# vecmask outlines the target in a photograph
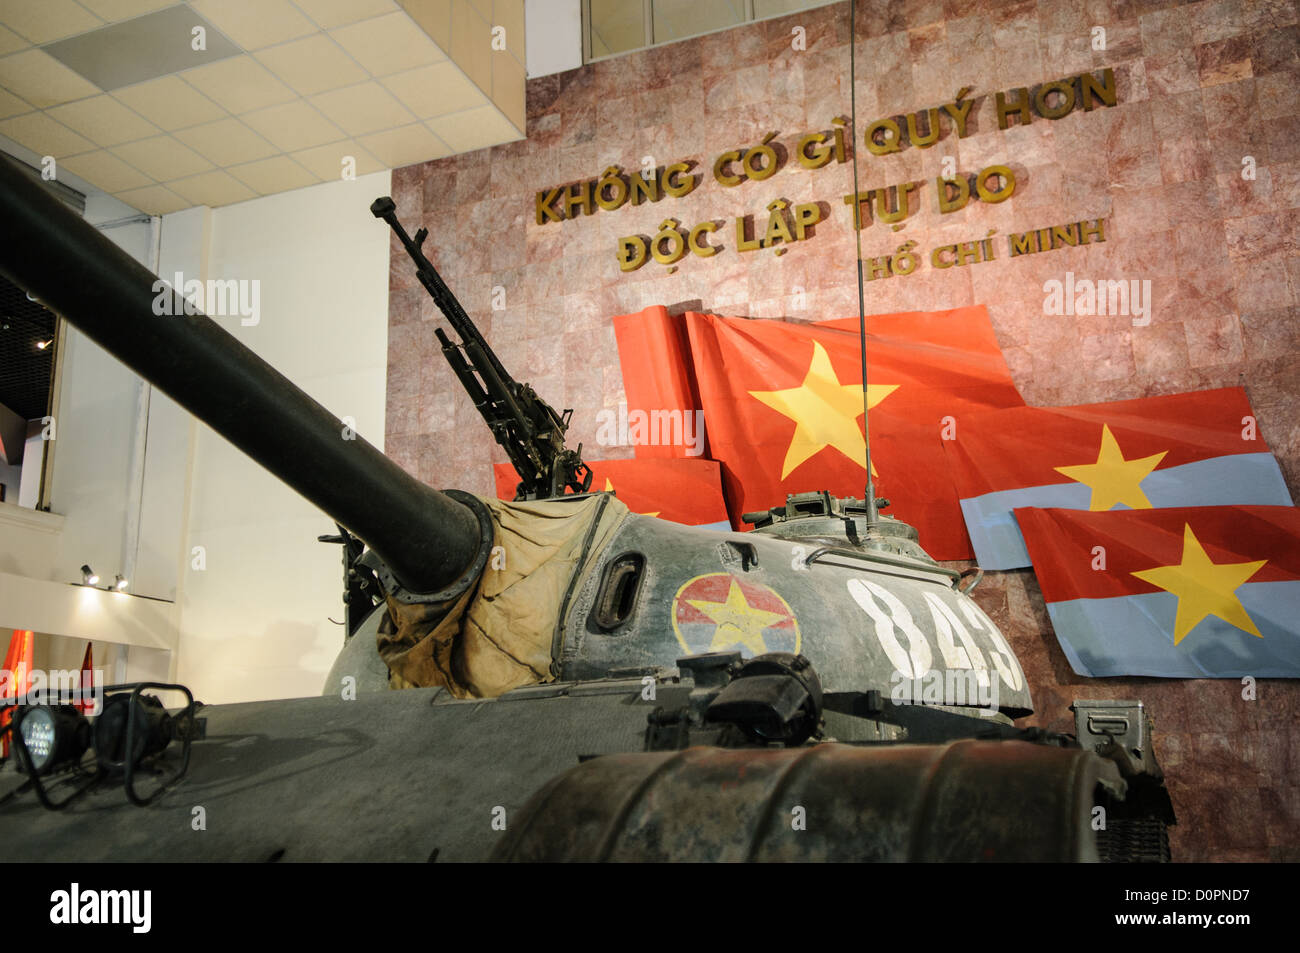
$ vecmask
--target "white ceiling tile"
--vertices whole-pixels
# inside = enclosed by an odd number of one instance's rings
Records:
[[[166,183],[169,188],[195,205],[217,207],[256,198],[256,193],[225,171],[215,170],[209,172]]]
[[[314,174],[287,156],[278,156],[234,167],[229,170],[231,174],[260,194],[270,194],[318,183],[320,179]]]
[[[492,100],[518,128],[526,128],[526,75],[524,67],[517,62],[514,57],[503,51],[498,51],[492,55]]]
[[[114,23],[133,18],[175,4],[177,0],[77,0],[80,4],[107,22]]]
[[[401,128],[391,129],[360,137],[360,141],[366,150],[390,168],[397,168],[444,157],[450,154],[450,150],[440,139],[423,125],[418,123]]]
[[[106,94],[49,109],[47,114],[101,146],[110,146],[159,134],[161,130],[112,97]]]
[[[6,90],[0,88],[0,119],[32,111],[31,105]]]
[[[153,184],[151,179],[118,157],[104,149],[65,159],[60,162],[63,167],[106,192],[113,193]]]
[[[40,49],[30,49],[0,58],[0,85],[39,109],[91,96],[101,92],[99,88]]]
[[[521,134],[494,105],[489,105],[429,120],[425,124],[456,152],[466,152],[521,139]]]
[[[73,0],[0,0],[0,22],[34,44],[42,44],[91,30],[103,25],[103,21]]]
[[[283,152],[293,152],[344,139],[345,135],[342,129],[324,117],[310,104],[300,99],[241,116],[242,120]]]
[[[383,78],[380,82],[394,94],[400,102],[422,119],[430,118],[486,104],[489,98],[450,60],[414,69]]]
[[[257,52],[256,58],[301,95],[308,95],[358,83],[369,78],[369,74],[325,34],[319,34]]]
[[[369,154],[361,145],[351,139],[305,150],[293,152],[292,157],[324,181],[342,180],[347,174],[353,177],[383,170],[387,167]]]
[[[212,163],[171,136],[165,135],[112,147],[111,152],[157,181],[163,182],[172,179],[186,177],[212,168]]]
[[[374,80],[355,86],[335,90],[309,97],[310,102],[351,136],[359,135],[408,124],[417,118]]]
[[[12,31],[0,24],[0,55],[4,55],[24,49],[30,45],[30,43]]]
[[[193,204],[161,185],[153,185],[137,189],[118,192],[115,197],[144,213],[155,215],[163,215],[191,207]]]
[[[465,0],[454,0],[449,54],[474,82],[486,91],[491,89],[491,57],[498,51],[493,51],[490,24]]]
[[[57,158],[89,151],[95,147],[93,143],[41,112],[33,112],[0,121],[0,134],[12,139],[42,156],[51,155]]]
[[[522,66],[525,62],[526,38],[524,0],[494,0],[491,22],[495,26],[502,26],[505,30],[505,40],[507,49]]]
[[[176,132],[174,137],[219,167],[224,167],[265,157],[277,153],[276,148],[238,119],[228,118]]]
[[[172,131],[225,117],[228,112],[176,76],[167,76],[114,91],[110,95],[165,130]]]
[[[433,41],[404,13],[398,12],[329,31],[336,41],[374,76],[383,76],[443,60],[446,56]]]
[[[182,72],[180,76],[215,102],[235,114],[254,110],[296,98],[295,92],[282,83],[249,55],[245,54]]]
[[[397,9],[393,0],[294,0],[295,4],[301,9],[317,24],[324,29],[328,29],[391,12]]]
[[[196,205],[219,206],[306,185],[403,166],[517,139],[520,132],[501,110],[516,112],[518,69],[494,69],[486,42],[491,23],[521,32],[523,0],[0,0],[0,133],[42,155],[55,155],[61,168],[153,215]],[[107,92],[37,47],[173,7],[169,12],[191,9],[244,49],[242,54]],[[522,37],[507,36],[507,56],[522,56]]]
[[[453,0],[399,0],[403,9],[445,52],[449,49]]]
[[[255,50],[310,34],[317,28],[288,0],[191,0],[190,6],[227,36],[246,50]]]

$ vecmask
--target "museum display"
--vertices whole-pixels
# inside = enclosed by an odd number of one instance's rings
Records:
[[[1175,820],[1152,743],[1150,715],[1141,701],[1077,701],[1073,735],[1015,725],[1034,710],[1024,672],[997,626],[969,596],[982,572],[949,570],[929,558],[910,525],[882,513],[869,481],[864,499],[835,497],[813,485],[746,517],[753,532],[720,532],[633,513],[612,493],[594,489],[580,454],[563,442],[569,419],[507,373],[420,250],[426,230],[406,235],[387,197],[371,206],[396,231],[459,341],[437,332],[444,353],[523,479],[513,503],[418,482],[177,293],[168,314],[154,306],[156,277],[6,161],[0,163],[0,270],[314,504],[342,527],[351,633],[320,698],[166,707],[158,699],[178,686],[121,686],[89,726],[81,712],[36,705],[18,714],[13,741],[26,777],[4,772],[9,857],[48,860],[943,860],[1168,861],[1167,826]],[[198,808],[223,819],[194,838],[190,821]]]

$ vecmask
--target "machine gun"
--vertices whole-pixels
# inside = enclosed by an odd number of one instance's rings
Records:
[[[434,329],[444,355],[499,444],[505,449],[520,478],[515,500],[544,499],[563,495],[567,490],[582,494],[590,489],[592,474],[581,458],[581,444],[576,451],[567,449],[564,438],[573,412],[567,408],[562,415],[540,398],[529,384],[515,381],[507,372],[466,312],[421,250],[428,231],[423,226],[410,238],[397,218],[393,198],[386,196],[376,199],[371,206],[372,214],[388,223],[415,264],[418,279],[461,339],[459,343],[453,342],[441,328]]]

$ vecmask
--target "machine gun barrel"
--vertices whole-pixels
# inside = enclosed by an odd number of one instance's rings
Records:
[[[391,197],[383,197],[372,203],[371,210],[375,217],[381,218],[392,228],[408,255],[417,266],[417,277],[462,340],[467,345],[477,345],[498,377],[503,380],[511,380],[510,376],[457,299],[422,252],[422,245],[428,231],[424,228],[418,229],[414,240],[410,237],[396,216],[395,205]]]
[[[169,309],[154,309],[156,277],[7,160],[0,157],[0,271],[75,326],[365,542],[376,552],[403,586],[416,592],[439,591],[459,578],[475,560],[480,547],[480,525],[473,509],[413,478],[366,441],[347,431],[343,423],[206,315],[187,312],[179,292],[160,286],[172,297]]]
[[[569,490],[585,494],[591,485],[591,470],[581,461],[581,446],[575,451],[568,450],[565,443],[569,411],[561,415],[535,393],[529,384],[517,382],[512,378],[421,249],[429,231],[421,226],[411,237],[398,220],[394,200],[386,195],[372,202],[371,213],[388,224],[415,265],[417,277],[462,340],[454,342],[440,329],[434,329],[445,357],[498,442],[505,449],[521,480],[515,499],[536,499],[560,495]]]

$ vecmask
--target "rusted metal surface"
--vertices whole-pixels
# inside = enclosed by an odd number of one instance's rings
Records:
[[[1086,751],[1016,742],[962,741],[941,745],[861,747],[833,744],[782,750],[727,750],[697,746],[681,752],[616,755],[590,760],[551,781],[531,799],[492,857],[497,861],[1098,861],[1090,819],[1099,785],[1114,797],[1126,789],[1114,765]]]

